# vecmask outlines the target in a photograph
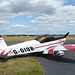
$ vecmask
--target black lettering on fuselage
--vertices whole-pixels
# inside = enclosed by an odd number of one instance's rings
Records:
[[[31,45],[30,47],[22,48],[21,47],[19,51],[15,50],[13,50],[14,54],[18,54],[19,52],[24,53],[29,52],[34,50],[34,49]]]

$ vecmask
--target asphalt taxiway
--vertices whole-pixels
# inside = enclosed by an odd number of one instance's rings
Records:
[[[41,65],[45,75],[75,75],[75,51],[69,51],[65,52],[65,54],[63,57],[59,58],[48,55],[36,55],[36,59]],[[75,41],[73,41],[69,40],[68,42],[67,40],[65,44],[75,44]],[[8,45],[16,44],[20,42],[7,42]]]

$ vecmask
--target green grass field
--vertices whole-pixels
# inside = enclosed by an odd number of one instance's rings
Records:
[[[42,69],[40,65],[35,59],[35,57],[22,57],[18,58],[13,58],[6,60],[0,59],[0,75],[44,75]]]

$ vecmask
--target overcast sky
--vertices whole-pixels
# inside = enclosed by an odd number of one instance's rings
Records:
[[[9,35],[16,34],[32,34],[30,35],[39,34],[64,34],[68,32],[70,32],[70,34],[75,34],[75,0],[0,0],[0,35],[5,35],[9,34],[7,35],[11,34]]]

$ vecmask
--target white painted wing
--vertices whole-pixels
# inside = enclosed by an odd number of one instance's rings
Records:
[[[61,45],[55,46],[51,48],[44,50],[43,54],[54,54],[55,51],[66,51],[71,50],[75,50],[75,43],[74,45],[70,44],[72,45]]]

